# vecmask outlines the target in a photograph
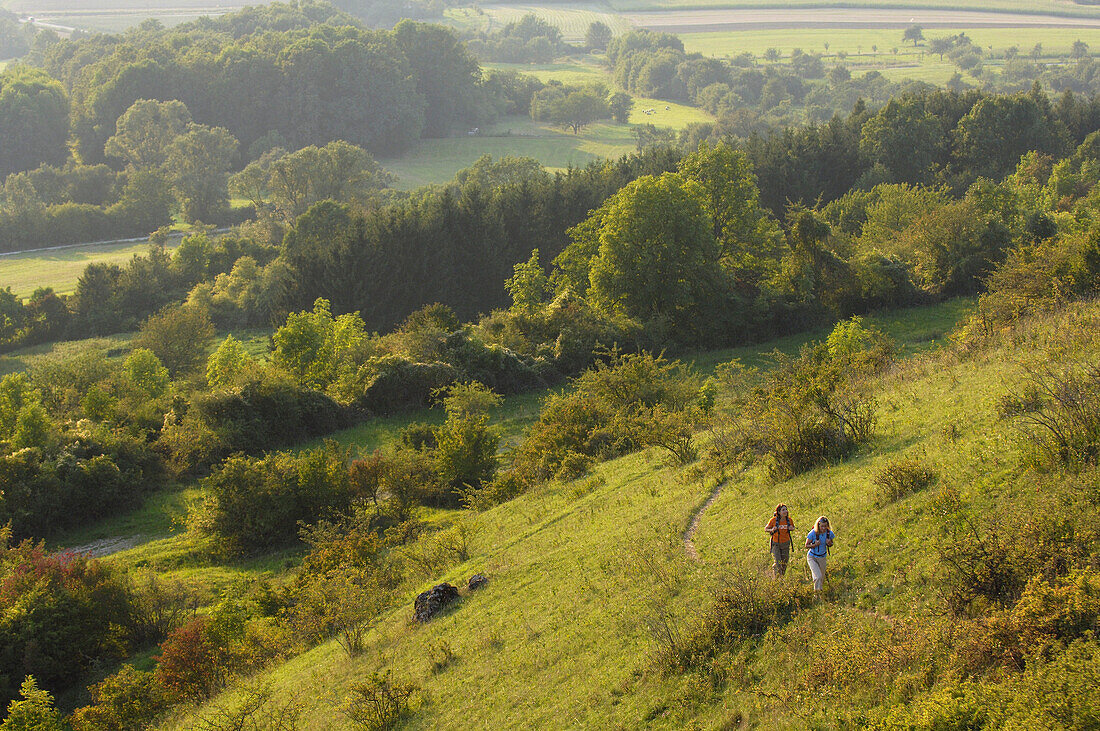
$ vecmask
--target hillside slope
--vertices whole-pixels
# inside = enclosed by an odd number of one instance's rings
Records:
[[[981,347],[948,346],[906,357],[883,374],[875,388],[879,421],[876,439],[854,459],[775,483],[756,468],[731,478],[703,517],[695,539],[701,561],[693,563],[684,552],[683,532],[716,483],[691,470],[668,468],[653,450],[600,465],[592,476],[565,484],[553,483],[465,520],[470,530],[469,559],[437,577],[460,586],[475,572],[490,576],[489,586],[465,596],[454,610],[422,627],[411,623],[411,602],[384,615],[370,632],[364,653],[351,659],[332,641],[260,676],[275,689],[275,703],[301,703],[303,728],[351,728],[341,711],[352,685],[379,671],[420,687],[419,700],[401,728],[681,728],[855,726],[941,687],[953,649],[943,647],[945,594],[951,587],[942,556],[951,550],[947,514],[964,509],[988,519],[980,529],[994,531],[1007,514],[1024,515],[1047,498],[1066,500],[1066,489],[1096,495],[1096,470],[1070,477],[1039,473],[1027,466],[1018,430],[998,416],[998,400],[1024,383],[1027,367],[1077,368],[1100,358],[1100,303],[1092,302],[1022,322]],[[838,537],[830,558],[827,597],[746,640],[709,648],[678,669],[666,659],[691,643],[721,590],[731,587],[752,602],[771,595],[764,524],[779,501],[788,503],[802,532],[823,512],[831,518]],[[928,465],[937,476],[929,487],[879,508],[874,476],[902,458]],[[779,590],[805,596],[806,562],[796,559]],[[228,693],[197,713],[203,717],[234,706],[239,696]],[[189,728],[197,724],[195,711],[166,723],[166,728]]]

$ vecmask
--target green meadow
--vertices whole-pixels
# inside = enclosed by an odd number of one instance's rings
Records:
[[[273,689],[279,702],[301,705],[303,729],[352,728],[340,712],[351,686],[374,672],[386,672],[421,689],[403,728],[656,728],[829,727],[830,708],[850,701],[841,697],[794,698],[783,691],[812,653],[813,641],[839,627],[877,621],[887,627],[930,612],[938,598],[928,587],[937,580],[938,507],[947,499],[967,502],[978,512],[1009,501],[1022,506],[1035,497],[1035,487],[1022,469],[1015,432],[998,417],[996,404],[1024,375],[1024,363],[1037,361],[1039,353],[1055,353],[1058,366],[1076,366],[1100,357],[1100,303],[1078,305],[1061,315],[1023,323],[999,344],[968,354],[947,345],[945,327],[966,311],[964,302],[869,320],[897,333],[907,354],[875,384],[879,421],[876,440],[854,458],[781,482],[753,469],[718,483],[666,465],[658,451],[644,451],[600,465],[592,475],[568,483],[552,482],[483,513],[456,513],[447,518],[469,531],[469,558],[407,590],[404,602],[381,616],[370,629],[365,652],[350,658],[333,640],[257,676]],[[790,623],[748,641],[736,656],[721,656],[729,675],[663,672],[658,658],[697,623],[718,590],[762,576],[770,563],[763,526],[779,500],[790,504],[796,524],[805,528],[821,513],[830,517],[838,538],[829,560],[828,600],[801,611]],[[886,465],[906,457],[937,466],[935,485],[877,508],[874,477]],[[474,572],[489,575],[490,583],[426,626],[415,625],[410,618],[414,593],[442,580],[461,586]],[[162,728],[186,729],[240,701],[231,690],[201,709],[181,711]],[[716,488],[719,497],[702,516],[694,539],[700,561],[691,561],[684,550],[684,533],[698,509]],[[796,556],[785,581],[794,589],[808,581],[805,565]],[[275,566],[281,556],[241,567],[244,572]],[[775,343],[752,349],[759,356]]]
[[[147,241],[109,244],[97,244],[68,247],[61,249],[13,253],[0,256],[0,288],[10,287],[17,296],[28,297],[36,288],[51,287],[59,294],[71,294],[86,266],[94,262],[123,265],[136,255],[145,255],[150,247]]]
[[[441,184],[450,181],[458,171],[468,167],[486,153],[496,158],[507,156],[534,158],[550,171],[560,171],[572,167],[581,167],[593,161],[607,158],[616,159],[635,150],[636,145],[630,126],[606,121],[592,124],[584,128],[577,134],[523,117],[513,116],[480,130],[480,134],[471,136],[421,140],[400,157],[380,159],[380,164],[397,175],[396,188],[407,190],[430,184]],[[701,110],[657,100],[637,98],[630,122],[650,121],[657,125],[681,128],[689,122],[709,120],[710,116]],[[639,110],[649,107],[657,107],[660,111],[648,117]],[[566,75],[586,73],[563,69],[547,73]],[[666,103],[672,108],[664,110]]]
[[[821,54],[828,60],[835,60],[838,52],[847,53],[846,63],[909,63],[933,60],[938,62],[938,56],[927,51],[928,40],[963,33],[970,37],[974,44],[999,56],[1009,47],[1016,46],[1022,55],[1027,55],[1036,43],[1042,44],[1044,58],[1068,56],[1075,41],[1082,40],[1096,52],[1100,52],[1100,28],[1079,28],[928,28],[923,31],[926,40],[914,48],[912,42],[902,42],[903,30],[874,28],[862,29],[831,28],[827,29],[744,30],[677,34],[682,40],[686,51],[716,57],[732,57],[747,51],[760,58],[768,48],[775,48],[787,57],[795,47],[807,52]],[[892,48],[898,48],[898,55],[891,52]]]
[[[957,0],[850,0],[841,6],[851,8],[890,8],[989,11],[1077,17],[1100,17],[1100,9],[1063,0]],[[728,8],[751,9],[773,9],[779,19],[784,11],[776,3],[765,0],[609,0],[610,8],[618,12]],[[839,4],[820,0],[789,0],[783,6],[799,8],[836,7]]]

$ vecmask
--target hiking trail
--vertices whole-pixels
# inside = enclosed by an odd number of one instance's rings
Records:
[[[725,483],[724,481],[717,484],[706,501],[697,509],[683,535],[683,542],[685,551],[690,559],[694,561],[700,561],[696,547],[694,542],[694,538],[704,514],[718,498]]]

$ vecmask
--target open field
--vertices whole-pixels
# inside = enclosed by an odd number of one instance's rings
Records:
[[[608,0],[612,10],[625,13],[629,12],[663,10],[689,10],[709,8],[722,8],[742,10],[764,10],[770,12],[780,23],[791,9],[834,9],[839,6],[852,9],[853,14],[863,13],[865,9],[892,9],[912,15],[917,11],[966,11],[1091,18],[1100,18],[1100,8],[1078,4],[1069,0],[934,0],[850,0],[840,3],[817,0],[790,0],[782,3],[766,0]]]
[[[396,187],[408,190],[424,185],[449,182],[458,171],[470,165],[485,153],[497,158],[504,156],[522,156],[535,158],[552,171],[585,165],[594,160],[619,157],[635,150],[635,143],[630,126],[604,121],[587,126],[577,135],[546,124],[537,123],[526,117],[515,116],[504,119],[475,136],[420,140],[410,151],[398,158],[380,159],[380,163],[398,176]],[[711,120],[710,115],[699,109],[652,99],[636,98],[630,121],[633,125],[644,122],[680,129],[690,122]],[[555,68],[532,72],[541,78],[557,78],[570,83],[606,80],[590,67],[556,63]],[[657,110],[653,115],[643,115],[640,110],[651,107]]]
[[[796,34],[788,30],[755,30],[692,32],[678,33],[688,53],[696,52],[715,57],[733,56],[747,51],[760,58],[768,48],[775,48],[786,57],[795,47],[810,53],[821,53],[826,61],[838,61],[836,54],[841,51],[847,54],[844,63],[850,66],[859,64],[940,63],[938,56],[927,52],[928,40],[965,32],[974,43],[987,52],[992,45],[994,55],[1000,55],[1009,47],[1016,46],[1025,56],[1036,43],[1042,43],[1044,58],[1068,56],[1074,41],[1082,40],[1095,51],[1100,51],[1100,28],[1063,29],[1041,28],[957,28],[928,28],[924,30],[926,41],[914,48],[911,42],[903,43],[901,29],[801,29]],[[898,54],[890,53],[893,48],[898,48]],[[871,50],[877,45],[877,53]]]
[[[0,256],[0,288],[10,287],[17,296],[26,297],[39,287],[52,287],[58,294],[68,294],[74,291],[80,276],[87,265],[94,262],[111,263],[123,265],[134,256],[146,254],[150,245],[145,241],[113,244],[96,244],[46,251],[12,253]],[[179,243],[177,238],[169,244]]]

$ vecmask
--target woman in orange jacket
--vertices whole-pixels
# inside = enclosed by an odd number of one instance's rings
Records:
[[[784,575],[790,556],[790,551],[792,543],[791,533],[795,528],[786,504],[779,504],[765,529],[771,535],[771,553],[774,559],[774,572],[777,577]]]

